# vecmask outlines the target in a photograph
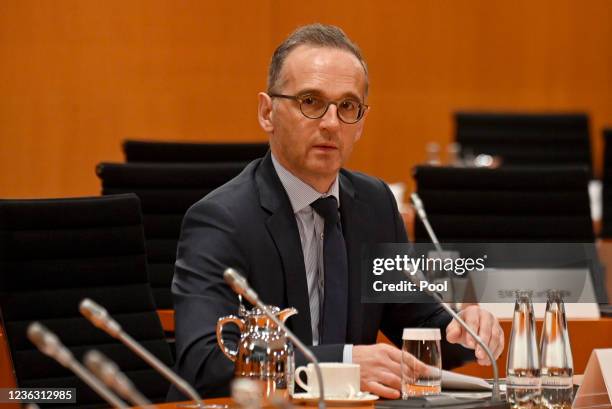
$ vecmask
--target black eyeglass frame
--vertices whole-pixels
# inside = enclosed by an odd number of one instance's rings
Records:
[[[365,113],[370,106],[362,103],[354,99],[348,98],[343,99],[339,101],[328,101],[323,111],[320,115],[315,117],[307,115],[302,108],[303,100],[304,99],[312,96],[308,94],[304,95],[293,95],[279,94],[273,93],[268,96],[274,98],[281,98],[293,100],[299,103],[300,111],[306,118],[313,119],[320,119],[325,115],[331,104],[336,105],[337,110],[337,116],[340,121],[347,124],[354,124],[360,121],[363,117]],[[356,120],[352,122],[347,121],[341,117],[340,112],[338,108],[338,104],[346,100],[349,100],[357,103],[359,111],[358,116]]]

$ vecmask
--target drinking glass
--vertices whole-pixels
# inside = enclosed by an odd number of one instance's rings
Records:
[[[441,390],[441,355],[440,342],[441,336],[439,328],[404,328],[402,340],[403,339],[401,368],[402,378],[401,387],[402,399],[407,399],[411,397],[440,394]]]

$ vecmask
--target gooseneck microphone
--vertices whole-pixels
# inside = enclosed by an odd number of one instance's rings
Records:
[[[441,253],[443,250],[438,239],[429,222],[423,203],[418,194],[415,192],[411,194],[411,200],[417,213],[417,215],[423,224],[429,236],[437,251]]]
[[[227,268],[224,272],[224,278],[236,294],[241,295],[253,305],[259,308],[280,328],[286,333],[289,338],[314,366],[319,388],[319,400],[318,405],[319,409],[325,409],[324,392],[324,388],[320,366],[316,356],[311,352],[309,348],[300,341],[269,309],[259,298],[258,294],[250,287],[246,279],[235,270],[231,268]]]
[[[425,292],[436,300],[477,342],[483,349],[488,356],[492,364],[494,376],[494,380],[492,392],[492,401],[500,401],[498,367],[492,353],[488,347],[484,342],[446,302],[442,299],[438,293],[431,291],[426,287]],[[411,194],[411,200],[419,218],[423,224],[432,242],[439,253],[443,251],[439,241],[430,223],[422,201],[416,192]],[[410,279],[415,285],[419,286],[419,281],[427,281],[421,271],[413,275],[408,274]]]
[[[501,401],[499,385],[499,377],[497,364],[492,352],[482,339],[472,328],[468,326],[462,318],[441,298],[439,294],[428,289],[426,285],[424,291],[433,298],[466,330],[483,349],[489,358],[493,368],[493,378],[494,378],[492,390],[492,401]],[[427,281],[421,271],[414,271],[412,274],[406,271],[405,273],[411,281],[413,283],[420,288],[420,281]]]
[[[422,201],[419,196],[416,192],[411,194],[411,200],[417,213],[417,215],[425,227],[428,234],[434,246],[441,257],[443,250],[439,241],[430,223]],[[456,298],[455,286],[451,275],[449,271],[448,276],[448,281],[450,285],[450,294],[453,301],[453,305],[459,309],[459,302],[455,302]]]
[[[84,362],[87,368],[110,388],[112,389],[135,406],[139,406],[148,409],[152,409],[151,403],[145,396],[140,393],[128,377],[122,372],[116,364],[100,352],[96,350],[91,350],[84,355]]]
[[[188,397],[196,402],[200,408],[204,406],[200,396],[190,384],[176,374],[162,362],[126,333],[122,329],[118,322],[113,319],[104,308],[90,299],[87,298],[82,300],[79,306],[79,311],[95,326],[101,329],[113,337],[119,340],[135,353]]]
[[[90,372],[76,360],[70,350],[65,347],[54,333],[38,322],[34,322],[27,328],[27,336],[32,343],[44,354],[52,358],[73,372],[109,404],[113,407],[123,409],[127,408],[127,405],[112,392]]]

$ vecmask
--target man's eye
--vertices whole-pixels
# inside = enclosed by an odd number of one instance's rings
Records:
[[[307,105],[314,105],[318,104],[318,99],[312,96],[304,96],[306,97],[302,97],[302,104]]]
[[[340,108],[345,111],[349,111],[356,110],[358,106],[358,104],[356,101],[350,100],[342,100],[340,104]]]

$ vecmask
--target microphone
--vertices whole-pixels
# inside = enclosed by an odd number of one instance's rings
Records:
[[[443,250],[438,239],[429,222],[428,217],[423,204],[418,194],[415,192],[411,194],[411,200],[413,204],[419,218],[423,224],[430,238],[436,249],[440,254]]]
[[[492,390],[492,401],[496,402],[501,400],[499,386],[499,377],[497,364],[492,352],[484,342],[472,328],[468,326],[462,318],[445,302],[443,300],[438,293],[431,291],[426,285],[424,291],[430,296],[448,312],[475,340],[483,349],[491,361],[493,369],[493,378],[494,378]],[[420,281],[427,281],[421,271],[415,271],[414,274],[406,273],[409,279],[418,287],[420,286]]]
[[[125,374],[121,372],[118,366],[112,361],[100,352],[96,350],[91,350],[84,355],[84,362],[88,369],[112,389],[135,406],[142,407],[146,409],[152,409],[151,402],[143,395],[139,392],[129,378]]]
[[[127,405],[121,400],[75,359],[73,355],[61,342],[58,337],[44,326],[38,322],[34,322],[27,328],[27,336],[32,343],[44,354],[52,358],[73,372],[109,404],[113,407],[123,409],[127,408]]]
[[[411,200],[417,213],[417,215],[423,224],[438,254],[442,257],[443,250],[439,241],[430,223],[423,203],[418,194],[415,192],[411,194]],[[450,284],[450,291],[451,297],[453,301],[453,305],[459,308],[461,303],[454,301],[456,300],[455,295],[456,297],[455,286],[451,275],[449,272],[448,276],[448,280]]]
[[[231,268],[227,268],[224,272],[224,279],[229,284],[233,291],[247,299],[251,304],[259,308],[280,328],[286,333],[289,338],[315,367],[315,371],[319,388],[319,400],[318,405],[319,409],[325,409],[324,392],[324,388],[320,366],[316,357],[307,346],[302,343],[275,315],[271,313],[267,306],[260,300],[258,295],[249,285],[246,279],[235,270]]]
[[[195,401],[199,407],[203,407],[202,399],[192,386],[187,382],[176,374],[162,362],[143,347],[129,335],[123,331],[119,323],[114,320],[103,307],[99,305],[90,299],[86,298],[81,301],[79,307],[79,311],[95,326],[101,329],[124,344],[170,382],[191,399]]]

